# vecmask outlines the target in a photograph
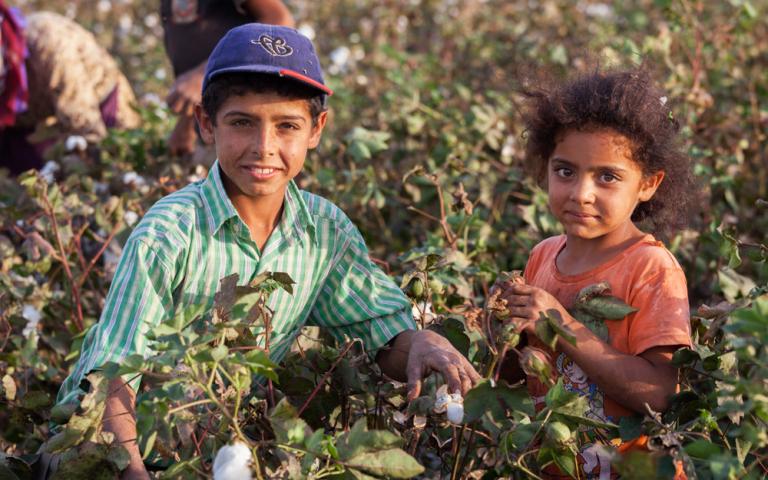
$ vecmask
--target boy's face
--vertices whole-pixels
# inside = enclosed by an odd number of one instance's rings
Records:
[[[558,142],[548,164],[547,183],[550,208],[563,226],[568,236],[587,240],[611,237],[616,241],[626,240],[623,236],[636,232],[631,216],[638,203],[650,200],[663,179],[663,172],[644,176],[639,164],[633,160],[628,138],[613,131],[604,129],[595,131],[567,131]]]
[[[326,112],[321,113],[313,127],[308,102],[303,99],[288,99],[272,92],[230,96],[219,108],[214,123],[198,104],[196,111],[202,138],[207,143],[215,143],[218,160],[225,177],[224,181],[230,196],[246,196],[254,199],[283,197],[287,184],[302,170],[308,149],[314,148],[318,145],[327,116]]]

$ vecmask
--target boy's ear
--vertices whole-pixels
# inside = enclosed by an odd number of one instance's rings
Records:
[[[322,111],[318,116],[316,124],[312,128],[308,146],[309,150],[317,147],[320,141],[322,133],[327,121],[327,111]]]
[[[197,103],[194,108],[194,113],[200,132],[201,137],[204,142],[205,143],[210,145],[215,143],[215,139],[212,119],[205,111],[200,103]]]
[[[649,201],[653,196],[661,184],[665,176],[665,172],[661,170],[650,175],[644,177],[641,184],[641,189],[639,195],[639,201],[644,202]]]

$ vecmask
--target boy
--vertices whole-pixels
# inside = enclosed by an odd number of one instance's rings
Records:
[[[59,402],[73,401],[77,393],[76,387],[83,375],[109,361],[118,361],[130,354],[146,352],[146,343],[142,333],[187,305],[201,303],[210,307],[221,277],[237,272],[242,285],[263,271],[286,271],[297,283],[293,297],[282,291],[273,293],[270,306],[275,310],[273,360],[280,360],[305,322],[326,327],[335,338],[360,337],[369,352],[378,351],[376,360],[388,376],[408,382],[410,400],[420,393],[422,376],[434,370],[442,374],[451,390],[466,392],[479,377],[470,364],[442,337],[430,331],[415,331],[408,300],[390,279],[370,261],[362,236],[337,206],[319,197],[299,190],[292,179],[302,170],[307,150],[317,146],[327,119],[324,99],[333,92],[325,86],[316,54],[310,41],[291,28],[248,23],[227,32],[212,53],[205,72],[202,105],[196,105],[195,112],[203,140],[215,144],[218,159],[206,180],[192,184],[156,203],[135,229],[124,250],[100,322],[87,335],[78,364],[59,392]],[[105,424],[129,450],[132,459],[126,477],[147,478],[135,440],[134,390],[116,380],[110,387]]]

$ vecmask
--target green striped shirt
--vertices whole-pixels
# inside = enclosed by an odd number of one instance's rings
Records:
[[[217,161],[206,179],[192,184],[158,201],[135,228],[125,246],[105,303],[100,320],[87,334],[74,370],[64,382],[58,394],[59,404],[75,400],[81,379],[90,371],[108,362],[118,362],[132,354],[147,354],[146,332],[191,305],[203,305],[210,310],[221,278],[238,272],[240,285],[246,285],[261,272],[287,272],[295,282],[293,295],[279,289],[271,295],[269,305],[275,313],[272,322],[274,333],[269,342],[273,361],[281,361],[304,324],[325,327],[339,341],[346,337],[362,339],[369,352],[374,352],[403,330],[415,328],[409,301],[395,283],[371,261],[363,239],[355,226],[339,208],[323,198],[301,190],[291,180],[286,191],[282,217],[261,252],[251,239],[249,230],[237,213],[225,191]]]

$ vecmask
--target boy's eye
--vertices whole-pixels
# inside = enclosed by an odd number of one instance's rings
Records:
[[[235,119],[231,124],[236,127],[243,127],[250,126],[250,121],[246,119]]]
[[[298,130],[299,128],[297,124],[289,122],[284,122],[279,125],[280,129],[294,130]]]

